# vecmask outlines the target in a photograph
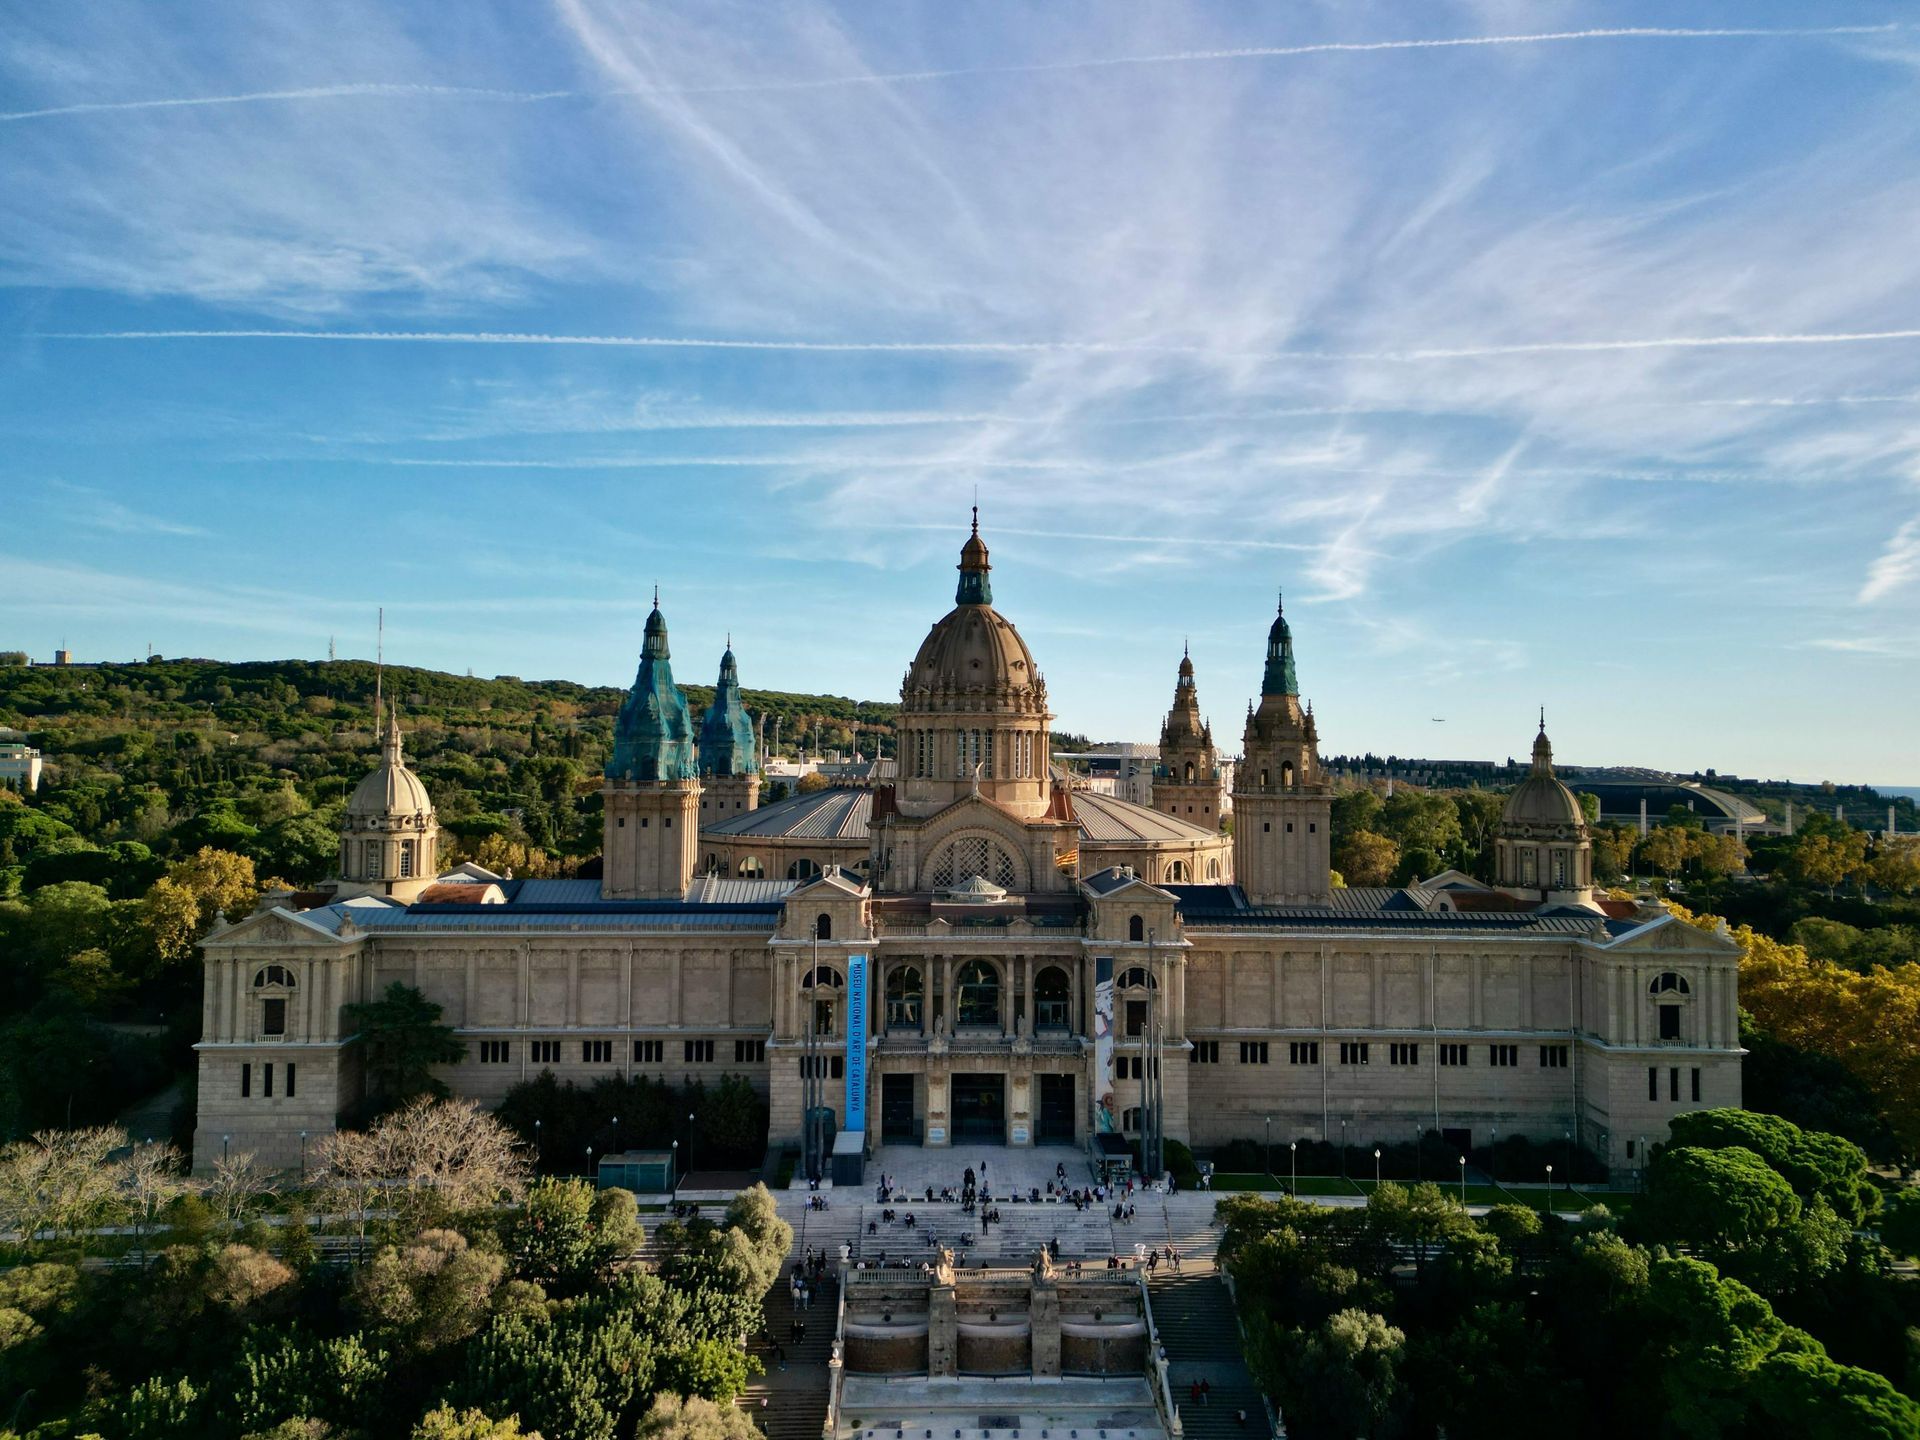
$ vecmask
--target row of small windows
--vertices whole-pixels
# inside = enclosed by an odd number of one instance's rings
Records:
[[[802,1057],[798,1062],[800,1078],[844,1079],[844,1058],[841,1054],[828,1056]]]
[[[608,1038],[580,1041],[582,1064],[612,1064],[614,1059],[614,1042]],[[512,1061],[512,1042],[505,1040],[483,1040],[478,1043],[477,1060],[483,1064],[506,1064]],[[664,1064],[665,1041],[657,1039],[633,1041],[633,1061],[642,1064]],[[746,1039],[733,1041],[734,1063],[764,1063],[766,1042],[762,1039]],[[557,1040],[534,1040],[529,1042],[531,1061],[535,1064],[560,1064],[562,1042]],[[684,1063],[713,1063],[716,1043],[709,1039],[683,1041]]]
[[[261,1098],[273,1098],[275,1094],[275,1063],[268,1062],[261,1065]],[[282,1068],[284,1072],[282,1098],[294,1098],[296,1094],[296,1064],[288,1061]],[[240,1067],[240,1080],[239,1091],[241,1098],[251,1098],[253,1091],[253,1064],[243,1062]]]
[[[1668,1067],[1668,1097],[1671,1102],[1679,1102],[1681,1098],[1681,1067]],[[1660,1098],[1660,1067],[1648,1067],[1648,1097],[1650,1102],[1658,1102]],[[1698,1103],[1702,1097],[1701,1068],[1690,1066],[1690,1100]]]
[[[650,817],[643,816],[639,818],[639,828],[650,828]],[[672,828],[672,816],[663,816],[663,828]],[[626,817],[622,816],[617,818],[617,828],[626,828]]]
[[[1317,822],[1308,822],[1308,834],[1317,833]],[[1294,833],[1294,822],[1285,822],[1285,833]],[[1263,822],[1263,832],[1271,832],[1272,826],[1271,822]]]
[[[1395,1066],[1416,1066],[1421,1062],[1419,1042],[1388,1042],[1388,1062]],[[1321,1059],[1318,1041],[1295,1041],[1288,1044],[1288,1063],[1295,1065],[1317,1065]],[[1353,1066],[1370,1065],[1371,1051],[1370,1042],[1340,1042],[1339,1064]],[[1462,1067],[1469,1064],[1469,1046],[1462,1043],[1443,1043],[1436,1046],[1441,1066]],[[1239,1064],[1269,1064],[1269,1041],[1243,1041],[1239,1043]],[[1488,1064],[1496,1069],[1518,1066],[1518,1045],[1494,1044],[1488,1046]],[[1539,1047],[1539,1065],[1543,1068],[1566,1068],[1570,1062],[1568,1045],[1543,1045]],[[1220,1062],[1218,1041],[1196,1040],[1189,1057],[1191,1063],[1207,1064]]]

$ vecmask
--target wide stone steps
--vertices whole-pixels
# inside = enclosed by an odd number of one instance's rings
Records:
[[[765,1304],[766,1330],[749,1339],[748,1352],[760,1361],[765,1373],[751,1381],[736,1405],[751,1416],[768,1440],[821,1440],[829,1399],[829,1360],[837,1306],[836,1261],[815,1284],[811,1308],[802,1310],[793,1302],[790,1278],[799,1262],[789,1258]],[[791,1328],[795,1320],[805,1324],[804,1339],[793,1340]],[[817,1237],[808,1243],[824,1243]]]
[[[1244,1440],[1265,1434],[1265,1419],[1258,1390],[1245,1366],[1231,1298],[1224,1283],[1209,1269],[1173,1274],[1162,1267],[1149,1288],[1156,1325],[1168,1357],[1170,1386],[1187,1440]],[[1194,1384],[1203,1381],[1210,1387],[1205,1402],[1195,1399]],[[1239,1410],[1247,1414],[1244,1430],[1235,1417]]]
[[[905,1260],[916,1262],[931,1259],[935,1246],[950,1245],[964,1254],[966,1265],[1031,1266],[1043,1246],[1059,1240],[1061,1260],[1104,1261],[1120,1245],[1129,1253],[1135,1239],[1148,1245],[1160,1244],[1155,1228],[1143,1217],[1133,1225],[1115,1225],[1099,1206],[1077,1211],[1066,1203],[1041,1204],[1000,1202],[1001,1221],[982,1227],[978,1209],[970,1217],[955,1203],[919,1203],[884,1206],[872,1202],[860,1207],[855,1256],[870,1263]],[[892,1208],[897,1218],[890,1223],[882,1217],[886,1208]],[[914,1225],[904,1222],[911,1213]]]

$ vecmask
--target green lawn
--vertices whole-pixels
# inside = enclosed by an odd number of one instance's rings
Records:
[[[1212,1189],[1217,1192],[1259,1191],[1272,1192],[1286,1192],[1289,1188],[1289,1177],[1249,1172],[1217,1173],[1213,1176]],[[1362,1193],[1356,1185],[1339,1177],[1299,1176],[1298,1193],[1304,1196],[1348,1196]]]
[[[1551,1208],[1555,1213],[1576,1214],[1602,1204],[1616,1215],[1626,1213],[1638,1199],[1637,1193],[1575,1189],[1570,1191],[1562,1187],[1552,1191]],[[1549,1208],[1543,1187],[1510,1187],[1483,1183],[1468,1183],[1465,1192],[1465,1204],[1476,1207],[1511,1203],[1540,1211]],[[1217,1192],[1285,1192],[1289,1189],[1289,1177],[1246,1172],[1216,1173],[1211,1187]],[[1320,1176],[1301,1176],[1298,1180],[1298,1194],[1305,1197],[1327,1197],[1365,1195],[1372,1191],[1375,1182]],[[1457,1181],[1435,1180],[1449,1198],[1460,1198],[1461,1190]]]

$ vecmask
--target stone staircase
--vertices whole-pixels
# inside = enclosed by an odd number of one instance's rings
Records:
[[[968,1265],[1027,1267],[1033,1263],[1042,1245],[1059,1239],[1061,1260],[1104,1261],[1120,1247],[1129,1254],[1135,1241],[1153,1246],[1162,1243],[1156,1225],[1143,1210],[1137,1222],[1116,1226],[1099,1206],[1077,1211],[1069,1204],[1000,1202],[1001,1221],[981,1229],[979,1214],[965,1215],[958,1204],[917,1202],[886,1207],[872,1202],[859,1207],[854,1255],[869,1262],[908,1260],[916,1263],[932,1258],[934,1245],[948,1244],[963,1252]],[[889,1207],[900,1217],[890,1223],[881,1217]],[[915,1218],[911,1228],[903,1222],[909,1213]]]
[[[1210,1263],[1183,1263],[1183,1273],[1173,1274],[1163,1265],[1151,1281],[1150,1294],[1156,1325],[1168,1356],[1170,1385],[1186,1440],[1258,1440],[1266,1434],[1266,1419],[1257,1388],[1245,1365],[1231,1297]],[[1204,1379],[1211,1386],[1208,1403],[1194,1403],[1191,1386]],[[1235,1419],[1238,1409],[1247,1413],[1244,1429]]]
[[[781,1214],[794,1229],[793,1249],[765,1303],[766,1330],[750,1339],[748,1349],[765,1370],[735,1403],[750,1416],[768,1440],[821,1440],[829,1403],[830,1379],[828,1366],[838,1306],[838,1246],[851,1240],[861,1223],[857,1204],[824,1211],[804,1210],[804,1196],[779,1196]],[[800,1310],[793,1303],[790,1280],[808,1246],[826,1250],[828,1261],[822,1278],[816,1282],[810,1309]],[[794,1321],[805,1324],[804,1340],[789,1339]],[[776,1356],[776,1344],[784,1355],[785,1369]]]

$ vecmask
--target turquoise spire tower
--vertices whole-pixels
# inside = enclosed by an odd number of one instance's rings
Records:
[[[712,700],[706,711],[700,730],[698,760],[699,772],[704,777],[746,775],[759,770],[752,722],[744,706],[735,657],[729,645],[721,659],[719,674]]]
[[[604,772],[609,780],[633,782],[679,781],[695,778],[694,734],[686,699],[673,680],[666,622],[659,608],[656,591],[655,604],[646,621],[642,653],[636,677],[620,709],[615,725],[613,754]]]

